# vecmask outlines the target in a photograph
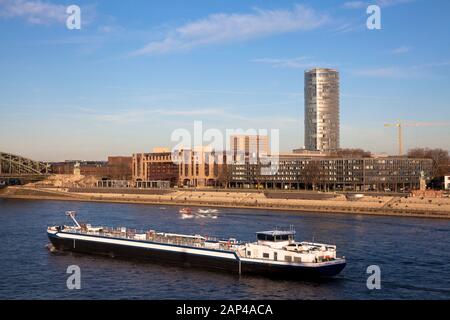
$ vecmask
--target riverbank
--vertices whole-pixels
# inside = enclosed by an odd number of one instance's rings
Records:
[[[0,198],[9,199],[75,201],[121,203],[185,206],[254,209],[300,212],[335,213],[362,214],[371,215],[415,217],[450,219],[450,199],[446,198],[437,199],[390,196],[367,196],[356,201],[349,200],[343,195],[330,194],[292,193],[278,193],[223,191],[165,190],[118,190],[95,188],[86,189],[80,188],[41,188],[22,186],[18,187],[9,187],[0,191]]]

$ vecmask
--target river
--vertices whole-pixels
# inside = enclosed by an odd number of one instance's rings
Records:
[[[357,215],[278,212],[265,210],[221,209],[218,219],[180,219],[179,207],[126,204],[120,204],[50,201],[33,201],[0,199],[0,251],[2,255],[0,262],[0,299],[450,299],[450,224],[448,220]],[[244,276],[115,259],[103,257],[65,253],[52,254],[46,247],[49,242],[46,235],[46,226],[71,223],[64,213],[68,210],[78,211],[78,219],[95,225],[119,226],[179,233],[198,234],[228,238],[233,237],[245,241],[254,241],[254,232],[293,225],[297,232],[297,240],[304,240],[337,244],[338,255],[347,257],[347,266],[337,278],[321,281],[299,281],[277,280],[254,276]],[[69,290],[65,284],[69,275],[65,272],[70,265],[78,265],[81,270],[81,290]],[[378,265],[381,271],[381,290],[369,290],[365,284],[369,275],[366,271],[369,265]]]

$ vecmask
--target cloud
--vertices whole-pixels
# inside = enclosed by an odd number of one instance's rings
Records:
[[[407,53],[411,50],[410,48],[405,46],[401,46],[401,47],[396,48],[391,51],[392,54],[402,54]]]
[[[445,61],[433,63],[429,63],[420,65],[416,65],[411,68],[413,69],[421,69],[434,68],[449,67],[450,65],[450,60],[446,61]]]
[[[255,8],[252,13],[246,14],[226,14],[222,13],[209,15],[205,18],[190,22],[175,29],[170,31],[164,39],[151,42],[144,47],[130,54],[135,56],[153,54],[161,54],[176,51],[188,50],[202,45],[228,43],[242,41],[291,32],[312,30],[320,27],[329,21],[328,15],[318,13],[312,9],[301,5],[295,5],[292,10],[266,10]]]
[[[149,121],[149,117],[154,120],[154,116],[171,116],[175,117],[182,116],[188,117],[205,116],[215,115],[215,116],[224,114],[224,110],[220,109],[191,109],[181,110],[159,109],[141,109],[126,111],[120,111],[113,113],[100,113],[88,108],[78,108],[78,110],[84,113],[89,117],[97,121],[108,123],[120,124],[131,123],[135,123]]]
[[[56,23],[64,26],[69,15],[66,11],[70,3],[68,5],[54,4],[48,1],[34,0],[0,0],[0,18],[16,18],[23,19],[31,24],[38,25],[50,25]],[[81,7],[82,27],[91,24],[97,17],[95,4],[85,4]]]
[[[254,59],[250,61],[253,62],[258,63],[269,64],[275,68],[300,68],[302,69],[307,68],[311,68],[318,65],[320,64],[316,63],[308,61],[308,57],[297,57],[295,58],[286,59],[282,58],[266,58]]]
[[[358,70],[356,72],[357,75],[371,77],[395,78],[404,77],[408,74],[404,70],[398,67],[383,67],[381,68],[374,68]]]
[[[348,1],[343,4],[342,7],[348,9],[358,9],[367,7],[367,3],[363,1]]]
[[[403,4],[409,3],[414,1],[416,0],[378,0],[376,1],[364,1],[348,1],[343,4],[342,7],[346,9],[358,9],[367,8],[369,5],[374,4],[378,5],[381,7],[388,7]]]
[[[396,67],[385,67],[364,69],[360,69],[353,72],[357,75],[362,76],[372,77],[393,78],[418,77],[421,77],[433,69],[440,68],[450,67],[450,59],[449,61],[445,61],[433,63],[429,63],[417,65],[410,66]]]
[[[243,110],[243,107],[221,108],[174,109],[146,109],[120,110],[116,112],[99,112],[92,108],[76,107],[79,112],[75,115],[84,119],[88,118],[93,120],[97,123],[103,123],[107,125],[122,125],[143,123],[160,122],[162,118],[165,120],[170,119],[183,120],[189,122],[194,119],[220,123],[220,125],[227,123],[230,125],[247,125],[250,123],[269,124],[278,123],[288,123],[297,122],[298,119],[287,116],[266,116],[262,115],[258,116],[247,116],[233,110]],[[260,107],[278,107],[284,103],[276,103],[274,104],[261,105]]]
[[[66,6],[53,4],[37,0],[38,1],[16,0],[0,0],[0,16],[8,18],[24,18],[28,22],[32,24],[49,24],[57,22],[63,22],[67,19]]]
[[[378,0],[377,3],[378,5],[382,7],[386,7],[398,5],[405,4],[415,1],[416,0]]]

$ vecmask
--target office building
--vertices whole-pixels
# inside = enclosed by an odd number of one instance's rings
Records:
[[[340,149],[340,96],[339,89],[340,87],[339,74],[336,70],[320,68],[316,68],[305,72],[304,94],[305,120],[305,149],[312,151],[327,151]]]
[[[230,149],[228,154],[231,155],[234,162],[247,163],[257,163],[259,159],[267,156],[270,152],[269,141],[269,137],[266,135],[231,135],[230,138]]]

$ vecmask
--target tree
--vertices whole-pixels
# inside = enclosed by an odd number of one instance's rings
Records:
[[[218,168],[218,172],[217,181],[218,185],[222,187],[228,188],[232,180],[232,166],[225,163],[223,164],[217,164]]]
[[[416,148],[408,151],[408,157],[413,158],[418,158],[431,159],[433,160],[432,171],[432,178],[438,178],[448,174],[449,170],[450,162],[450,156],[448,151],[439,148],[435,149],[425,148]]]
[[[321,168],[319,162],[320,161],[310,160],[305,166],[303,172],[304,179],[305,183],[305,187],[310,184],[314,190],[317,184],[320,182],[321,178]]]

